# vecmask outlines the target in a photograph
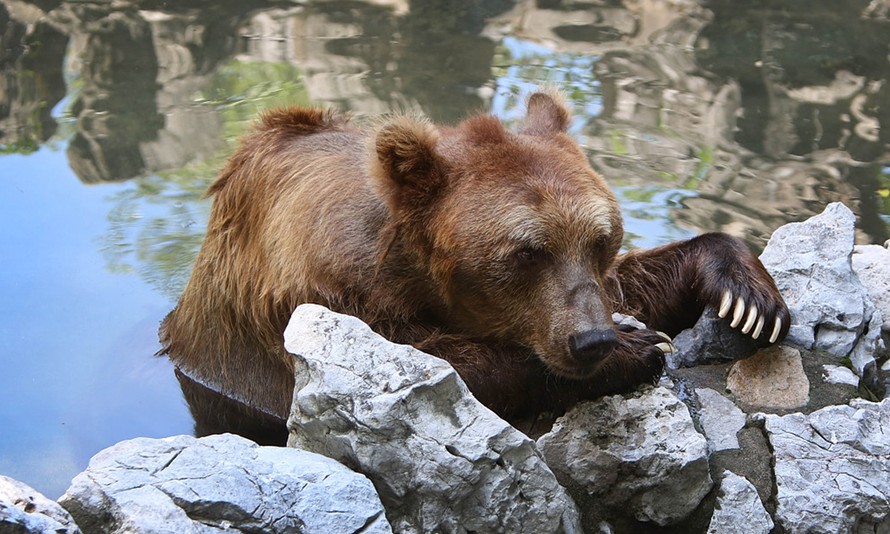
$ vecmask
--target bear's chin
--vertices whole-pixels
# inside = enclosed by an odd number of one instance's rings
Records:
[[[608,356],[602,358],[594,362],[588,363],[574,362],[570,365],[565,365],[564,363],[545,358],[539,356],[550,372],[559,377],[572,380],[585,380],[594,377],[599,371],[603,363],[607,360]]]

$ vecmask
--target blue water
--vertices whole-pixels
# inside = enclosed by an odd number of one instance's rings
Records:
[[[0,248],[0,390],[3,394],[0,422],[0,473],[22,480],[54,498],[65,491],[73,475],[83,469],[92,455],[115,442],[137,436],[159,437],[191,432],[192,423],[168,360],[151,356],[158,350],[156,327],[174,302],[146,284],[136,273],[118,274],[108,272],[105,258],[97,246],[109,229],[108,196],[132,186],[127,183],[84,186],[68,167],[63,142],[27,155],[0,156],[0,228],[4,228]]]

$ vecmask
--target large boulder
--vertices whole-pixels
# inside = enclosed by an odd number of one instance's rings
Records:
[[[0,475],[0,532],[11,534],[41,534],[45,533],[68,534],[80,534],[80,530],[69,513],[58,504],[24,483],[8,477]]]
[[[616,395],[577,405],[555,423],[553,429],[538,440],[538,446],[559,479],[570,490],[585,514],[585,524],[590,524],[598,518],[626,517],[663,526],[678,522],[690,514],[710,491],[712,483],[709,473],[707,441],[696,431],[687,407],[669,389],[658,387],[624,396]]]
[[[765,427],[774,455],[777,508],[775,518],[788,532],[835,533],[890,532],[890,399],[877,403],[854,399],[847,405],[826,407],[807,416],[797,413],[784,416],[765,415]]]
[[[803,222],[784,225],[774,232],[760,258],[763,264],[772,275],[791,312],[792,320],[787,341],[806,349],[822,350],[835,355],[840,359],[850,357],[860,374],[882,344],[880,334],[883,319],[870,299],[867,291],[853,270],[851,258],[853,252],[855,215],[841,203],[831,203],[822,213]]]
[[[392,533],[381,504],[369,480],[326,457],[304,451],[279,447],[262,447],[235,435],[218,435],[198,439],[190,436],[178,436],[162,439],[139,438],[122,442],[102,451],[92,458],[86,471],[76,476],[60,502],[86,532],[129,533],[214,533],[228,529],[245,532],[363,532]]]
[[[354,317],[337,314],[315,304],[298,306],[285,332],[285,346],[297,360],[295,393],[288,425],[291,432],[288,444],[330,456],[367,475],[374,482],[395,531],[401,532],[580,532],[578,510],[536,449],[533,442],[478,402],[448,362],[403,345],[391,344]]]

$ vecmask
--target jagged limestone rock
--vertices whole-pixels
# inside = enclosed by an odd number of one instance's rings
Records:
[[[538,439],[538,446],[551,467],[585,512],[587,522],[593,517],[617,515],[664,525],[675,523],[685,517],[697,507],[712,487],[707,457],[708,449],[705,438],[696,431],[687,407],[667,388],[657,387],[627,395],[615,395],[578,405],[556,421],[552,430]]]
[[[697,388],[695,392],[699,402],[699,420],[711,453],[723,450],[738,449],[740,445],[737,436],[738,432],[744,428],[746,421],[746,415],[730,400],[711,388]]]
[[[297,359],[295,395],[288,425],[291,431],[289,444],[335,458],[367,475],[375,484],[396,532],[580,532],[576,505],[561,486],[531,441],[477,401],[449,363],[408,346],[390,343],[354,317],[337,314],[315,304],[297,307],[285,332],[285,346]]]
[[[58,534],[80,534],[80,530],[69,513],[58,504],[24,483],[8,477],[0,475],[0,532],[20,534],[42,534],[51,532]]]
[[[746,479],[729,471],[724,471],[719,487],[716,506],[707,531],[708,534],[767,534],[775,527],[772,519],[765,509],[753,484]]]
[[[854,247],[854,252],[852,256],[852,264],[854,270],[867,291],[876,308],[881,311],[883,322],[882,329],[890,334],[890,250],[887,246],[871,245],[859,245]],[[890,240],[886,243],[890,245]]]
[[[821,350],[836,355],[840,360],[849,356],[860,375],[865,366],[872,360],[881,343],[880,328],[883,321],[853,269],[851,257],[853,252],[855,215],[841,203],[832,203],[820,214],[800,223],[791,223],[778,228],[772,235],[760,258],[764,265],[773,277],[791,312],[792,320],[787,341],[806,349]]]
[[[784,416],[765,415],[765,427],[774,455],[777,500],[776,521],[789,532],[834,533],[884,532],[890,529],[890,399],[877,403],[854,399],[847,405],[830,406],[807,415],[796,413]]]
[[[245,532],[392,532],[379,499],[367,478],[326,457],[309,452],[281,447],[262,447],[241,437],[227,434],[199,438],[180,436],[162,439],[139,438],[122,442],[102,451],[92,458],[87,470],[76,476],[60,502],[86,532],[131,533],[216,533],[227,529]]]

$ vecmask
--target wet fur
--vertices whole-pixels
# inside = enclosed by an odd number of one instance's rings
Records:
[[[694,323],[706,306],[716,306],[725,290],[758,306],[768,320],[782,316],[787,333],[787,310],[771,278],[742,242],[723,234],[710,234],[650,250],[617,255],[623,234],[616,200],[566,130],[571,116],[557,95],[538,93],[529,99],[528,116],[519,133],[510,133],[493,117],[475,116],[450,129],[407,117],[394,117],[373,129],[353,128],[345,117],[314,109],[286,108],[264,115],[210,188],[214,203],[206,237],[181,301],[160,326],[162,349],[186,374],[278,420],[287,417],[294,383],[292,357],[283,350],[282,333],[295,306],[310,301],[360,318],[391,341],[408,343],[451,362],[479,400],[510,419],[564,409],[579,400],[626,390],[661,376],[664,359],[656,329],[673,335]],[[611,311],[633,314],[654,330],[619,331],[619,346],[604,360],[579,368],[565,349],[547,349],[580,328],[611,328]],[[542,221],[523,226],[526,206]]]

